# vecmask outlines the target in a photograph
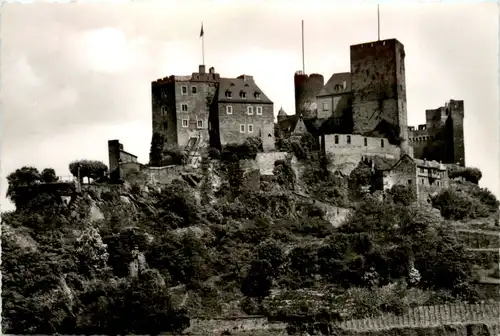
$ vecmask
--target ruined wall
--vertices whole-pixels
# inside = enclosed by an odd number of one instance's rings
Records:
[[[236,103],[218,103],[218,122],[220,142],[222,146],[232,143],[242,144],[247,137],[261,137],[263,141],[263,146],[266,151],[274,149],[274,109],[273,104],[251,104],[235,102]],[[252,115],[249,115],[247,108],[250,104],[254,107]],[[256,107],[262,107],[262,115],[256,115]],[[232,106],[232,114],[227,114],[227,105]],[[249,125],[253,126],[249,130]],[[244,126],[243,130],[240,128]]]
[[[458,163],[462,166],[465,166],[465,156],[464,133],[464,102],[461,100],[450,100],[449,104],[451,121],[452,125],[452,132],[453,162]]]
[[[351,46],[351,65],[353,101],[353,111],[354,133],[365,134],[375,130],[383,119],[397,132],[402,141],[408,139],[407,128],[406,92],[405,84],[404,46],[395,39],[381,41]],[[402,145],[403,149],[409,144],[405,141]]]
[[[390,144],[387,139],[371,137],[364,137],[361,135],[354,134],[350,135],[342,134],[329,134],[324,135],[325,141],[324,141],[326,153],[330,153],[336,155],[368,156],[376,155],[391,158],[399,158],[401,151],[399,146]]]
[[[294,76],[295,98],[295,110],[296,115],[302,114],[305,119],[313,118],[317,116],[317,104],[316,97],[319,92],[324,87],[324,77],[319,74],[313,74],[309,75],[305,74],[301,71],[297,71]]]
[[[462,166],[465,166],[464,133],[464,126],[463,122],[464,116],[464,105],[462,100],[451,100],[442,107],[426,110],[426,125],[419,125],[417,130],[413,127],[408,127],[408,134],[411,146],[413,147],[415,157],[421,159],[425,158],[431,160],[441,161],[444,163],[458,163]]]

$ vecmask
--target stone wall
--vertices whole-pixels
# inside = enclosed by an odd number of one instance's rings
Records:
[[[274,109],[273,104],[252,104],[252,106],[257,106],[262,107],[262,115],[257,115],[254,108],[253,115],[249,115],[247,109],[248,103],[218,103],[218,122],[220,142],[222,146],[232,143],[242,144],[248,137],[261,137],[263,144],[264,150],[267,151],[274,149]],[[226,109],[228,105],[232,106],[232,114],[228,114]],[[251,133],[247,126],[252,125]],[[240,128],[244,124],[244,131]]]
[[[422,306],[411,309],[405,314],[398,316],[391,314],[385,314],[380,317],[345,321],[340,324],[340,327],[345,330],[350,330],[354,332],[386,332],[391,329],[416,328],[427,328],[438,327],[457,323],[464,324],[471,324],[486,323],[492,325],[499,323],[498,317],[500,313],[500,303],[467,304],[459,303],[454,304],[431,306]],[[385,333],[378,333],[372,335],[388,335]],[[465,332],[464,336],[469,335]],[[358,335],[354,333],[351,335]]]
[[[401,151],[399,147],[389,143],[387,139],[372,137],[364,137],[361,135],[354,134],[350,135],[344,134],[329,134],[325,135],[325,149],[326,153],[346,155],[381,156],[389,158],[399,158]]]
[[[181,166],[175,165],[170,166],[158,167],[147,167],[142,171],[147,174],[148,178],[151,183],[166,184],[170,183],[171,181],[180,177],[180,173],[185,169]]]
[[[274,163],[278,160],[285,160],[290,159],[294,155],[286,152],[267,152],[265,153],[257,153],[255,160],[260,170],[260,174],[264,176],[269,175],[273,175]]]
[[[197,335],[205,335],[214,334],[219,335],[226,330],[232,333],[244,332],[269,331],[272,336],[271,330],[283,330],[287,327],[285,323],[277,322],[269,322],[267,318],[263,316],[245,316],[241,317],[212,319],[191,319],[189,328],[183,331],[186,333],[191,333]]]

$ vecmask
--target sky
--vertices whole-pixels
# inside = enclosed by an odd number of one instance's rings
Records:
[[[150,82],[170,75],[191,75],[202,61],[200,27],[203,20],[205,36],[205,63],[226,78],[246,74],[253,75],[258,85],[274,101],[275,115],[281,107],[291,115],[294,110],[293,72],[302,68],[301,41],[301,20],[305,21],[305,72],[323,74],[326,82],[332,73],[350,71],[349,45],[377,40],[377,8],[374,2],[348,5],[333,1],[173,1],[163,0],[159,2],[118,2],[3,4],[1,24],[1,142],[0,203],[2,212],[14,207],[5,197],[8,174],[25,165],[35,166],[40,170],[52,166],[60,176],[69,176],[68,163],[78,159],[95,159],[108,163],[107,140],[119,139],[127,151],[138,155],[140,162],[147,163],[152,132]],[[483,174],[481,184],[500,196],[499,161],[499,6],[493,3],[401,4],[381,3],[380,8],[380,39],[396,38],[405,45],[408,124],[425,124],[425,110],[440,107],[449,99],[465,100],[465,152],[467,165],[480,168]]]

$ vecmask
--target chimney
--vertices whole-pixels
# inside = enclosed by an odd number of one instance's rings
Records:
[[[201,74],[205,74],[205,65],[199,65],[199,73]]]
[[[215,72],[214,67],[210,67],[209,69],[209,73],[212,74],[216,73]]]

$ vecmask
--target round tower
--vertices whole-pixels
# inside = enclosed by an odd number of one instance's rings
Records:
[[[319,74],[313,74],[309,75],[305,74],[301,71],[297,71],[294,76],[295,96],[295,111],[296,115],[302,115],[304,119],[309,119],[317,116],[316,95],[324,87],[324,77]]]
[[[282,107],[281,107],[278,113],[277,117],[278,123],[280,123],[284,120],[288,118],[288,116],[286,112],[284,111]]]

